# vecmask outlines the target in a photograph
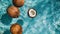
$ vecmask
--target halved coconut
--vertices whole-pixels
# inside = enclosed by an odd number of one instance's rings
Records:
[[[35,17],[36,15],[36,11],[33,9],[29,9],[28,14],[30,17]]]

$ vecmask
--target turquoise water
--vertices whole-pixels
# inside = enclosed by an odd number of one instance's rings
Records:
[[[20,12],[20,16],[17,18],[13,18],[9,17],[9,15],[7,13],[7,8],[12,5],[13,5],[12,2],[12,0],[0,0],[0,34],[11,34],[10,30],[10,26],[15,23],[18,23],[22,26],[23,30],[23,34],[60,34],[60,0],[25,0],[24,6],[23,6],[19,8]],[[37,16],[34,18],[30,18],[27,13],[29,11],[27,10],[31,8],[34,8],[37,12]]]

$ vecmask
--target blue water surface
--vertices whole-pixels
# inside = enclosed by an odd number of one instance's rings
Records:
[[[25,2],[23,6],[19,8],[20,12],[20,16],[17,18],[13,18],[9,17],[9,15],[7,13],[7,9],[8,7],[13,5],[12,0],[0,0],[0,34],[11,34],[10,30],[10,26],[15,23],[17,23],[21,25],[23,29],[23,34],[60,34],[60,0],[24,0]],[[34,18],[30,18],[27,13],[30,8],[34,8],[36,10],[37,14],[38,15]]]

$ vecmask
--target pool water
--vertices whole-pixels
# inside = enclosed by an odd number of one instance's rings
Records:
[[[12,2],[12,0],[0,0],[0,34],[11,34],[10,30],[10,26],[15,23],[17,23],[21,25],[23,29],[23,34],[60,34],[60,0],[25,0],[24,6],[23,6],[19,8],[20,12],[20,16],[17,18],[13,18],[9,17],[9,15],[7,13],[7,8],[12,5],[13,5]],[[32,8],[36,10],[37,14],[37,16],[33,18],[30,18],[27,13],[30,8]]]

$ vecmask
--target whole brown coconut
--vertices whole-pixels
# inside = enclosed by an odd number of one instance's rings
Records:
[[[9,12],[7,12],[9,16],[11,16],[13,18],[17,18],[18,17],[20,13],[18,8],[14,6],[10,6],[7,11]]]
[[[13,5],[17,7],[20,7],[24,5],[24,0],[13,0]]]
[[[22,28],[19,24],[15,23],[16,24],[12,24],[12,26],[10,28],[11,33],[14,34],[22,34]]]

